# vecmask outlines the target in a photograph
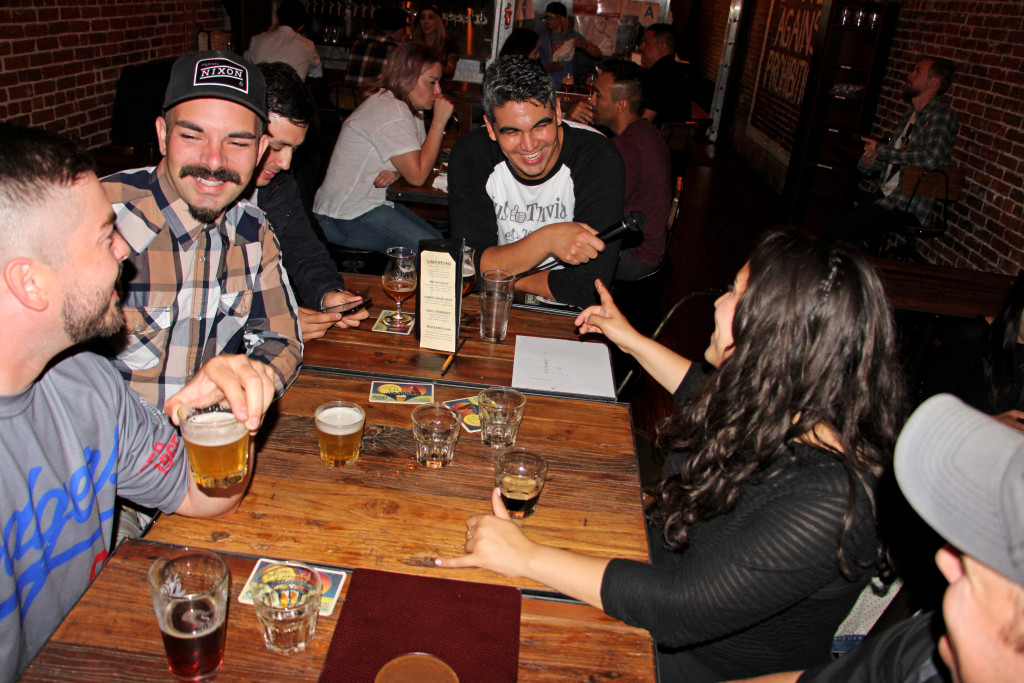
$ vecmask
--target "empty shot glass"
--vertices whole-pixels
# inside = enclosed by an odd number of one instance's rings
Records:
[[[525,410],[526,398],[523,394],[509,387],[495,387],[484,390],[478,395],[479,411],[481,423],[481,436],[483,443],[494,449],[510,448],[515,444],[519,427]]]
[[[512,518],[521,519],[529,516],[534,512],[546,480],[548,469],[547,461],[539,455],[524,449],[512,449],[497,456],[495,460],[495,485],[499,487],[502,501]]]
[[[319,445],[322,462],[329,467],[344,467],[354,463],[358,460],[365,421],[365,412],[358,404],[343,401],[329,401],[318,406],[314,414]]]
[[[199,408],[189,405],[183,405],[178,410],[179,422],[193,476],[198,485],[208,488],[225,488],[241,482],[247,473],[250,445],[249,429],[234,417],[229,406],[221,405]]]
[[[412,411],[412,421],[414,438],[416,443],[416,459],[420,464],[430,468],[446,467],[452,464],[456,443],[460,432],[461,426],[458,418],[450,408],[440,403],[419,406]]]
[[[320,575],[315,569],[299,562],[284,561],[268,565],[255,576],[251,584],[253,603],[267,648],[272,651],[287,654],[301,652],[305,649],[315,633],[320,606],[322,586]]]
[[[207,550],[183,547],[164,554],[152,564],[147,575],[157,620],[162,636],[170,672],[179,680],[202,681],[216,676],[222,665],[226,633],[229,575],[228,567],[220,556]]]

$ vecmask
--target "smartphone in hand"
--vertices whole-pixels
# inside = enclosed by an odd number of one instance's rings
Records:
[[[350,302],[322,309],[323,313],[341,313],[343,316],[363,310],[372,305],[372,298],[368,297],[360,301]]]

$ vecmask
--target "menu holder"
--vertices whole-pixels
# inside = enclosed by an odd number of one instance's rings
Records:
[[[420,240],[416,263],[418,280],[417,295],[417,313],[414,325],[414,334],[420,341],[420,347],[454,354],[460,328],[462,273],[462,252],[461,241],[449,240]]]
[[[340,681],[373,681],[379,670],[396,657],[411,653],[426,653],[441,659],[455,672],[462,683],[477,681],[517,681],[522,596],[517,588],[364,569],[355,569],[320,677],[321,683]]]

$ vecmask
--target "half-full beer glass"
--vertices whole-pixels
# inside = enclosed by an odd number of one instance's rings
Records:
[[[241,482],[247,474],[250,441],[248,428],[236,419],[227,406],[216,405],[205,408],[183,405],[178,410],[179,421],[193,475],[198,484],[207,488],[225,488]]]
[[[162,636],[170,672],[179,680],[200,681],[214,677],[221,668],[225,643],[229,578],[228,569],[222,558],[212,552],[201,549],[182,547],[165,554],[151,565],[148,576],[156,616]]]
[[[330,467],[343,467],[355,463],[359,456],[361,440],[365,421],[365,413],[359,405],[344,401],[330,401],[319,406],[314,413],[321,457],[324,464]]]

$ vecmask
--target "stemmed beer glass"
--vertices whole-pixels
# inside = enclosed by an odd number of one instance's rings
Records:
[[[414,294],[417,284],[417,279],[415,267],[415,253],[412,249],[405,247],[392,247],[387,249],[388,263],[382,276],[382,282],[384,290],[396,303],[396,312],[385,320],[390,327],[397,329],[403,329],[409,327],[413,320],[411,316],[402,313],[400,304]]]

